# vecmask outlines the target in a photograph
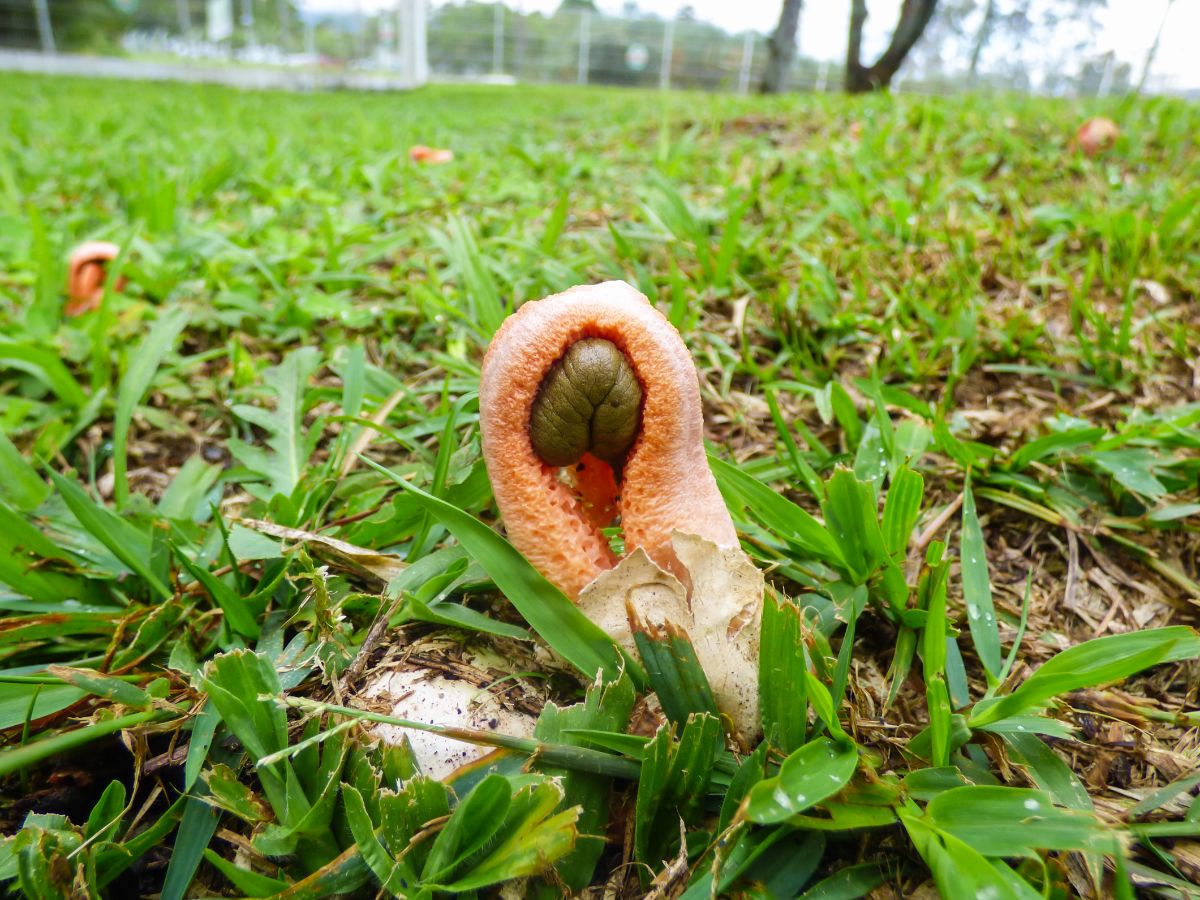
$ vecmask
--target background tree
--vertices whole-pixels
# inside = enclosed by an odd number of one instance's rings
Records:
[[[986,0],[983,18],[974,40],[968,66],[968,80],[973,86],[977,80],[978,66],[981,54],[989,39],[997,16],[997,0]]]
[[[768,42],[768,59],[760,87],[761,93],[779,93],[787,90],[787,81],[795,59],[797,28],[803,0],[784,0],[779,21]]]
[[[112,52],[118,49],[120,36],[128,22],[128,17],[106,0],[52,0],[48,5],[57,50]],[[0,2],[0,46],[35,49],[40,46],[37,23],[33,3],[27,0],[20,2]]]
[[[898,22],[889,45],[880,58],[870,66],[865,66],[861,60],[863,31],[868,14],[866,0],[852,0],[845,77],[845,89],[852,94],[887,88],[909,52],[919,39],[933,16],[938,0],[904,0]]]
[[[953,89],[961,87],[964,66],[968,82],[973,86],[1022,91],[1035,88],[1053,92],[1076,90],[1091,94],[1103,83],[1111,90],[1117,90],[1122,78],[1121,66],[1114,64],[1106,80],[1094,44],[1098,29],[1097,13],[1107,6],[1107,0],[942,0],[907,64],[920,72],[922,82],[934,88]]]

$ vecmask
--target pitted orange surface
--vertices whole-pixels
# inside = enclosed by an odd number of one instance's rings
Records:
[[[498,331],[483,362],[480,397],[483,450],[496,498],[510,540],[543,574],[573,598],[593,579],[617,561],[601,531],[615,496],[627,551],[642,547],[660,566],[681,573],[669,541],[674,530],[695,534],[725,546],[737,544],[736,533],[705,457],[698,379],[694,364],[676,329],[638,291],[621,281],[576,288],[521,307]],[[613,342],[627,358],[643,390],[642,424],[623,466],[618,487],[611,468],[595,458],[584,457],[583,468],[566,479],[539,458],[528,435],[531,409],[546,373],[576,341],[596,337]]]

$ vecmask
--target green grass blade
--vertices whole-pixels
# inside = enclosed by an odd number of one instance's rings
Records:
[[[236,633],[250,639],[258,638],[260,629],[255,617],[247,605],[246,601],[220,580],[190,560],[184,551],[173,545],[172,547],[176,561],[200,584],[222,611],[229,626]]]
[[[902,554],[908,546],[912,531],[920,514],[924,493],[924,480],[921,475],[905,466],[900,468],[892,478],[888,489],[883,512],[882,527],[885,548],[890,555]]]
[[[698,660],[693,646],[686,633],[668,623],[661,630],[634,618],[631,622],[635,642],[646,671],[650,687],[658,696],[668,720],[681,728],[692,714],[719,716],[716,701],[707,678]]]
[[[148,392],[161,362],[174,346],[176,341],[189,319],[189,311],[180,307],[173,307],[162,315],[139,345],[131,351],[132,363],[120,383],[113,422],[113,466],[114,482],[113,497],[117,508],[123,508],[128,501],[129,495],[127,472],[127,445],[129,429],[136,406]]]
[[[100,738],[146,722],[166,720],[177,714],[169,711],[157,710],[147,710],[140,712],[95,722],[84,727],[56,734],[25,745],[0,750],[0,777],[5,777],[33,766],[56,755],[69,752]]]
[[[205,851],[215,832],[219,821],[219,812],[194,795],[187,800],[174,842],[161,892],[161,900],[183,900],[194,878]]]
[[[1046,792],[1055,803],[1067,808],[1091,811],[1094,805],[1086,787],[1065,762],[1038,736],[1027,731],[1011,731],[1003,735],[1003,739],[1015,753],[1015,761],[1027,767],[1037,787]]]
[[[58,354],[46,349],[0,336],[0,367],[7,367],[26,372],[43,383],[71,408],[79,409],[87,403],[88,397],[62,362]]]
[[[979,702],[970,716],[970,727],[976,727],[1039,708],[1054,697],[1080,689],[1119,681],[1156,664],[1200,655],[1195,630],[1184,626],[1173,626],[1105,636],[1069,648],[1054,656],[1017,687],[1011,694]]]
[[[4,433],[0,431],[0,501],[6,502],[18,511],[27,512],[39,506],[51,492],[50,488],[38,474],[36,468],[29,463]]]
[[[573,603],[529,564],[510,544],[474,517],[410,484],[389,470],[364,457],[366,463],[401,486],[457,538],[469,555],[479,563],[527,622],[548,644],[589,678],[595,679],[602,670],[614,676],[625,668],[625,658],[609,636],[583,615]]]
[[[1040,849],[1073,850],[1112,853],[1118,848],[1115,832],[1090,812],[1056,806],[1047,793],[1030,789],[982,785],[969,785],[948,790],[933,798],[927,808],[927,817],[940,830],[952,834],[985,856],[1005,857],[1022,856]]]
[[[842,552],[826,528],[813,516],[775,491],[733,465],[710,455],[709,462],[726,502],[737,507],[744,507],[762,524],[783,539],[812,554],[816,558],[838,566],[843,563]]]
[[[74,481],[48,469],[48,474],[67,506],[82,526],[106,547],[131,571],[140,576],[161,600],[169,598],[172,592],[150,567],[150,542],[147,536],[121,517],[97,503]]]
[[[557,875],[573,890],[581,890],[589,884],[605,846],[603,833],[608,820],[608,808],[612,779],[589,773],[550,766],[539,758],[534,762],[538,771],[561,778],[564,794],[560,807],[578,806],[581,811],[578,823],[579,836],[575,849],[556,865]],[[549,702],[539,717],[534,734],[539,741],[581,746],[584,740],[572,733],[581,730],[598,730],[621,733],[626,729],[635,699],[634,687],[629,677],[623,676],[614,682],[592,685],[582,702],[563,709]]]
[[[759,669],[759,711],[764,734],[769,742],[785,754],[789,754],[806,743],[808,709],[805,673],[807,669],[800,607],[768,590],[764,603],[760,642]]]
[[[975,647],[988,678],[989,684],[995,684],[1002,667],[1001,650],[998,628],[992,596],[984,538],[976,510],[975,500],[968,481],[964,488],[964,499],[962,511],[961,562],[963,589],[969,628]]]
[[[858,765],[858,750],[852,743],[837,742],[827,737],[821,737],[803,746],[788,756],[781,767],[778,775],[761,781],[751,789],[745,802],[744,814],[748,820],[757,824],[770,824],[779,823],[818,804],[842,790],[849,782]]]
[[[247,897],[257,898],[274,896],[288,887],[288,883],[239,866],[225,859],[212,850],[206,848],[203,855],[205,860],[220,872],[239,891]]]

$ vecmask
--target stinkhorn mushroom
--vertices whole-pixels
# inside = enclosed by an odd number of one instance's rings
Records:
[[[602,530],[619,514],[626,550],[644,549],[655,563],[685,578],[670,542],[676,530],[706,538],[720,546],[737,546],[736,532],[706,461],[697,373],[676,329],[635,289],[621,281],[577,288],[523,306],[498,330],[482,365],[480,410],[483,451],[498,506],[510,539],[534,566],[572,598],[617,561]]]
[[[1112,147],[1120,136],[1120,130],[1116,123],[1110,119],[1102,117],[1095,117],[1084,122],[1076,132],[1076,141],[1080,149],[1089,157],[1094,157]]]
[[[413,145],[409,151],[409,159],[415,163],[436,165],[448,163],[453,160],[454,155],[452,150],[444,148],[436,148],[423,145]]]
[[[107,264],[118,256],[120,249],[116,244],[102,241],[87,241],[76,247],[70,255],[68,265],[68,303],[64,310],[66,315],[72,317],[84,314],[98,307],[102,301],[105,281],[107,276]],[[119,291],[125,283],[122,277],[115,286]]]
[[[668,625],[687,634],[733,735],[744,744],[758,730],[757,667],[763,576],[743,551],[704,454],[698,377],[678,332],[638,291],[621,282],[579,287],[524,306],[501,326],[483,362],[480,403],[484,456],[508,534],[515,546],[627,652],[637,654],[632,629],[656,630]],[[495,676],[545,667],[545,656],[510,646],[495,655],[477,647],[452,654],[462,665],[432,672],[403,664],[396,673],[383,666],[368,679],[361,697],[401,718],[530,736],[534,720],[529,711],[505,707],[508,678]],[[424,771],[440,779],[479,756],[447,735],[418,734],[411,745]],[[602,530],[619,518],[628,554],[618,562]],[[376,732],[387,741],[397,741],[402,733],[381,725]],[[506,690],[490,693],[481,687],[503,683]],[[405,647],[404,660],[412,663],[412,647]]]
[[[498,331],[484,360],[480,392],[480,419],[484,455],[497,503],[510,539],[534,566],[580,605],[581,610],[633,654],[633,629],[671,625],[686,633],[734,735],[745,742],[757,731],[757,667],[763,576],[739,546],[734,526],[706,459],[697,372],[677,331],[639,292],[623,282],[578,287],[521,307]],[[618,562],[603,531],[619,517],[627,555]]]

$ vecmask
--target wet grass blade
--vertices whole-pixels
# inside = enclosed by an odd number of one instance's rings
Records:
[[[809,513],[735,466],[710,455],[709,463],[727,503],[745,509],[756,519],[781,538],[812,554],[815,558],[840,566],[843,561],[842,552],[824,525]]]
[[[970,716],[971,727],[977,727],[1042,707],[1052,698],[1082,688],[1115,682],[1164,661],[1200,656],[1196,632],[1184,625],[1100,637],[1064,650],[1045,663],[1009,695],[982,701],[976,705]]]
[[[981,663],[984,667],[990,685],[996,684],[1002,665],[1000,640],[991,589],[984,539],[969,481],[964,487],[964,500],[962,510],[961,562],[964,602],[966,606],[969,630]]]
[[[113,497],[117,508],[123,508],[130,498],[127,474],[127,446],[129,429],[136,406],[149,390],[162,360],[172,349],[189,318],[189,311],[180,307],[173,307],[165,312],[138,346],[132,349],[130,367],[120,382],[113,422],[113,472],[114,478]]]
[[[1116,833],[1090,812],[1056,806],[1049,795],[1041,791],[1001,786],[969,785],[948,790],[932,798],[925,814],[939,830],[952,834],[985,856],[1003,857],[1024,856],[1039,849],[1072,850],[1111,853],[1117,849]]]
[[[161,599],[169,598],[172,592],[151,568],[150,542],[147,536],[124,519],[96,502],[74,481],[49,469],[48,474],[67,506],[82,526],[106,547],[131,571],[140,576],[155,594]]]
[[[764,734],[769,742],[785,754],[789,754],[804,744],[807,739],[807,719],[808,713],[806,672],[807,667],[800,607],[768,590],[764,603],[760,642],[759,671],[759,711]]]
[[[598,775],[552,766],[539,758],[534,762],[538,771],[561,778],[564,792],[560,809],[578,805],[581,811],[577,824],[579,835],[575,848],[556,867],[557,874],[572,890],[580,890],[589,884],[605,846],[602,835],[607,824],[611,779]],[[613,683],[592,685],[581,703],[563,708],[549,702],[539,717],[534,734],[539,741],[581,746],[583,740],[572,733],[581,730],[596,730],[624,733],[636,698],[631,680],[623,676]]]
[[[1045,792],[1056,804],[1068,808],[1089,811],[1093,810],[1094,804],[1083,783],[1063,760],[1037,735],[1026,731],[1011,731],[1003,734],[1003,740],[1011,747],[1016,762],[1027,767],[1037,787]]]
[[[810,742],[789,755],[781,767],[778,775],[761,781],[751,789],[745,802],[744,814],[748,820],[757,824],[770,824],[783,822],[834,795],[848,784],[858,765],[858,751],[853,743],[837,742],[825,736]]]
[[[716,701],[706,676],[698,660],[693,646],[686,633],[669,623],[660,629],[633,617],[631,625],[635,642],[647,674],[649,685],[658,696],[667,719],[681,728],[693,714],[719,716]]]

